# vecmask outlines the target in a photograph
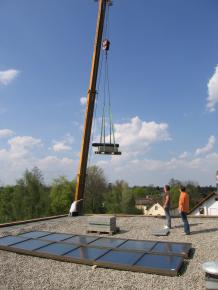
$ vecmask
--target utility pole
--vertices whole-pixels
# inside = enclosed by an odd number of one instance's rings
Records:
[[[111,4],[111,0],[99,0],[98,19],[97,17],[96,33],[95,38],[94,49],[93,53],[89,87],[87,95],[87,102],[86,106],[85,119],[83,133],[81,150],[80,155],[80,159],[77,177],[77,180],[75,196],[75,200],[83,199],[84,194],[86,174],[90,140],[92,125],[93,115],[95,102],[96,92],[96,85],[98,73],[99,62],[101,49],[102,37],[104,25],[105,12],[107,4]],[[81,206],[80,212],[82,209],[82,204]]]

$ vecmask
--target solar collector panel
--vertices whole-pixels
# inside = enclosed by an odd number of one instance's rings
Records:
[[[99,237],[96,237],[81,235],[82,236],[78,235],[76,236],[74,236],[63,241],[66,243],[82,244],[88,244],[99,239]]]
[[[183,258],[181,257],[170,255],[158,255],[145,253],[147,254],[144,255],[133,265],[132,270],[136,271],[140,271],[150,273],[165,274],[175,276],[173,275],[177,275],[178,271],[179,271],[183,264]]]
[[[48,235],[44,236],[40,238],[41,240],[54,241],[63,241],[68,239],[74,236],[73,234],[55,233],[51,233]]]
[[[159,242],[152,248],[151,252],[154,253],[159,253],[164,254],[162,253],[178,255],[186,257],[188,256],[191,246],[190,244],[177,243],[169,242]]]
[[[132,266],[138,259],[144,255],[144,253],[140,252],[128,251],[124,250],[122,251],[110,250],[110,251],[95,261],[98,262],[103,263],[107,263],[119,265]]]
[[[9,246],[17,243],[22,242],[26,240],[28,240],[28,238],[16,236],[7,236],[0,238],[0,246]]]
[[[21,237],[36,238],[40,238],[51,234],[50,232],[40,231],[29,231],[31,232],[27,232],[19,235]]]
[[[70,257],[74,259],[81,260],[87,260],[94,261],[105,254],[111,250],[106,249],[90,247],[86,247],[82,246],[64,255],[66,257]]]
[[[127,240],[127,241],[119,246],[118,249],[123,249],[134,250],[149,251],[155,246],[156,242],[144,241],[131,240]]]
[[[28,251],[33,251],[40,248],[48,245],[52,243],[50,242],[48,242],[35,239],[27,239],[29,240],[25,241],[9,246],[11,247],[19,249],[22,249]]]
[[[35,251],[38,253],[41,253],[57,255],[63,255],[79,247],[78,246],[78,245],[67,244],[65,243],[56,242],[41,248]]]
[[[173,276],[177,274],[183,263],[183,258],[177,255],[185,256],[191,248],[191,243],[183,243],[156,241],[137,240],[114,238],[102,238],[95,236],[42,232],[44,231],[34,231],[16,236],[8,236],[0,238],[0,247],[1,249],[18,253],[54,259],[63,261],[73,262],[90,265],[97,265],[102,267],[158,274],[169,275]],[[50,242],[46,239],[50,237]],[[38,238],[33,239],[29,236]]]
[[[126,242],[126,239],[115,239],[105,238],[101,238],[95,241],[90,243],[91,246],[97,246],[102,247],[115,248]]]

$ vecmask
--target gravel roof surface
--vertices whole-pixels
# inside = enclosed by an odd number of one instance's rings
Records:
[[[189,218],[192,234],[189,236],[184,236],[181,220],[177,218],[172,220],[172,229],[169,236],[163,237],[156,237],[151,234],[154,229],[163,228],[164,224],[164,220],[160,218],[146,217],[117,217],[117,224],[122,232],[113,236],[116,237],[164,241],[185,242],[190,242],[195,251],[193,257],[188,260],[187,266],[184,271],[180,276],[173,277],[109,269],[99,268],[94,269],[90,266],[64,262],[35,257],[27,256],[0,250],[0,289],[49,289],[53,290],[60,289],[136,289],[184,290],[198,290],[205,289],[204,273],[202,271],[202,263],[212,260],[218,260],[218,219],[193,218]],[[86,234],[88,216],[81,216],[79,217],[69,217],[17,226],[9,227],[0,229],[0,236],[4,236],[10,234],[16,234],[34,230],[39,230],[56,232]]]

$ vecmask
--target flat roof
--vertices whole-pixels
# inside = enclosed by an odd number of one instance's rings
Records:
[[[186,242],[191,243],[195,251],[193,257],[187,260],[183,272],[180,276],[172,277],[151,274],[131,272],[109,269],[91,267],[91,266],[77,264],[17,254],[0,250],[0,288],[5,289],[105,289],[180,289],[182,285],[187,285],[187,289],[203,289],[205,285],[204,273],[201,266],[205,262],[218,260],[218,227],[216,218],[213,219],[189,218],[192,235],[188,236],[183,236],[183,230],[182,221],[178,218],[172,219],[172,224],[173,228],[168,236],[164,237],[156,237],[151,234],[156,229],[162,229],[166,221],[162,218],[140,217],[134,216],[126,217],[117,217],[117,226],[119,226],[121,231],[112,237],[121,238],[151,240],[182,242]],[[86,234],[88,216],[81,216],[77,217],[65,217],[56,219],[0,228],[0,236],[23,233],[31,230],[81,234]]]

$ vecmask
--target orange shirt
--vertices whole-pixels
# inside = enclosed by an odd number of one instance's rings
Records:
[[[187,193],[186,192],[182,192],[180,193],[179,204],[179,210],[182,212],[188,213],[189,211],[189,197]]]

